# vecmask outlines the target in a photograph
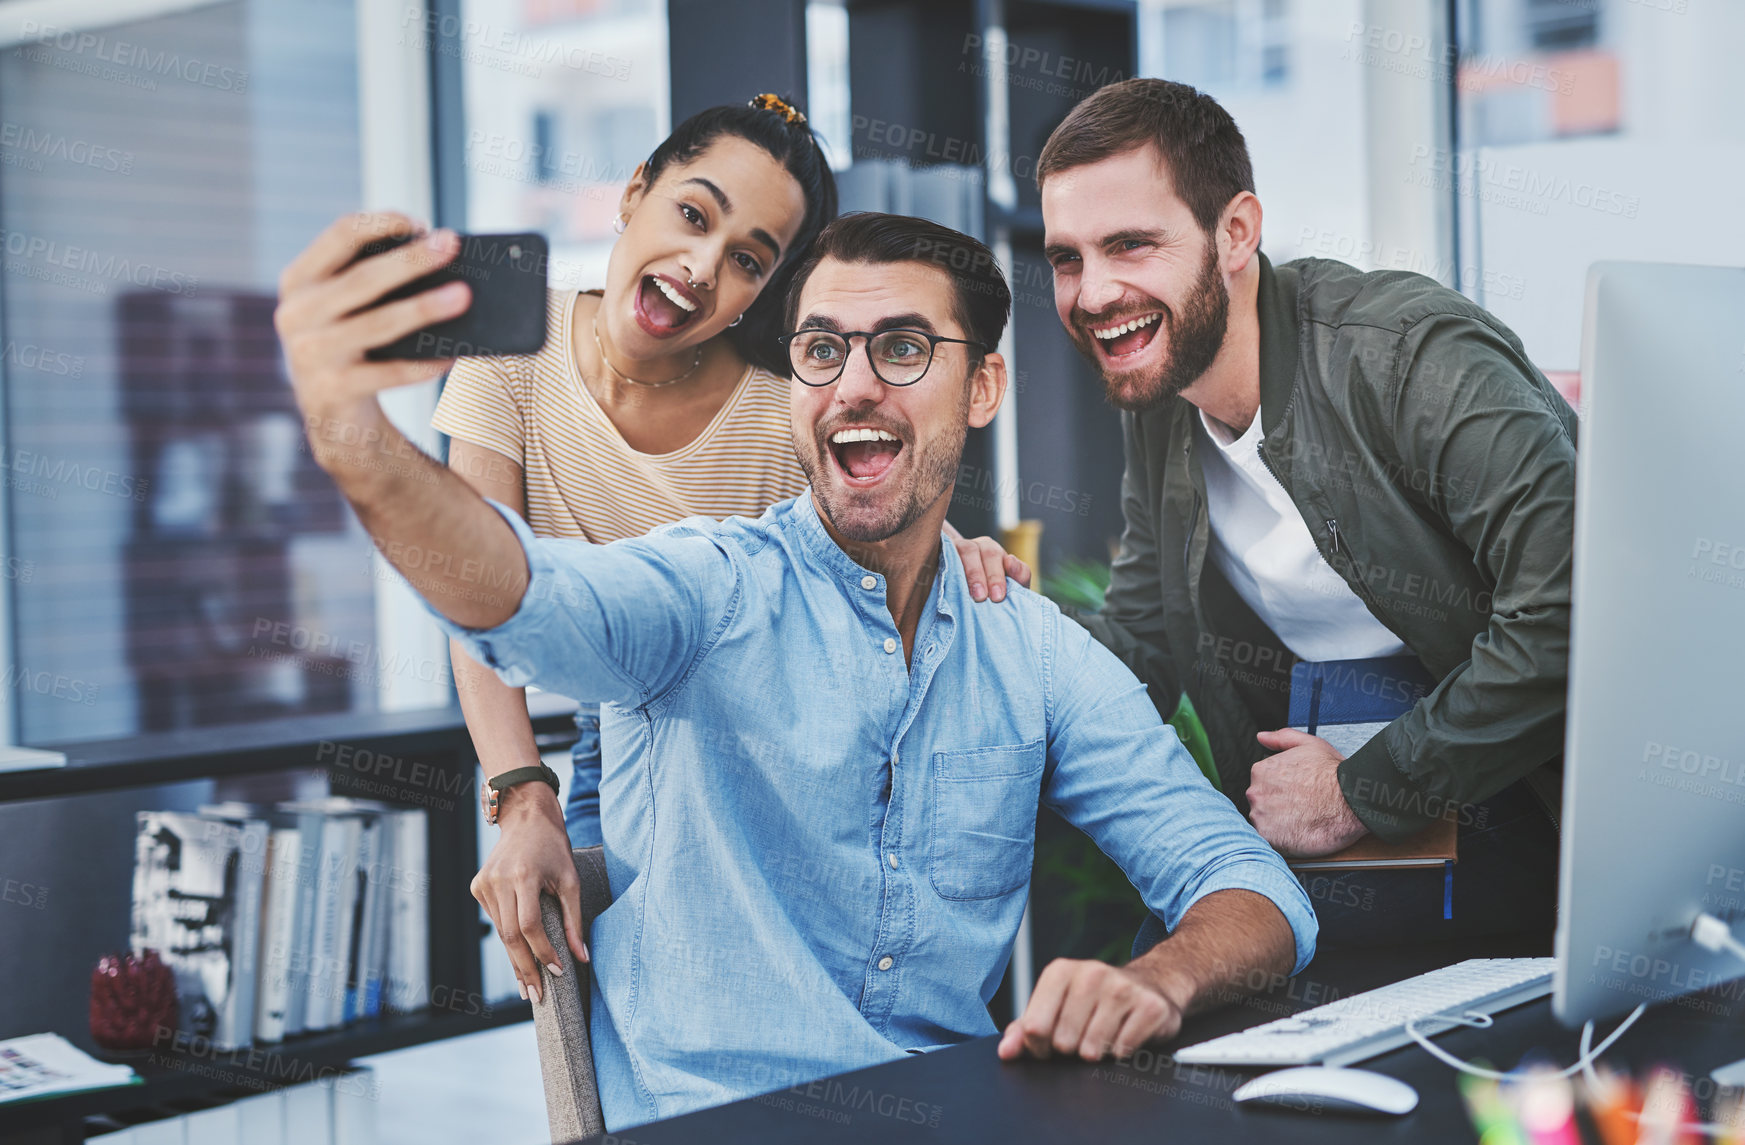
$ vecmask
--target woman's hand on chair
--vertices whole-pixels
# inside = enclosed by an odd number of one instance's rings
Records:
[[[541,916],[540,894],[551,893],[560,905],[568,945],[577,961],[588,962],[589,955],[580,933],[580,886],[557,795],[544,783],[519,784],[504,794],[500,816],[501,836],[471,884],[472,894],[489,915],[511,959],[523,998],[541,1001],[541,965],[555,975],[562,975],[561,963],[547,936]]]

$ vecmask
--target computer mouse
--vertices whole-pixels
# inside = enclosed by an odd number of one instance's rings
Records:
[[[1263,1075],[1236,1089],[1232,1096],[1237,1103],[1255,1103],[1306,1112],[1365,1112],[1399,1116],[1411,1112],[1418,1105],[1419,1096],[1412,1087],[1392,1077],[1366,1070],[1341,1067],[1306,1066],[1283,1069]]]

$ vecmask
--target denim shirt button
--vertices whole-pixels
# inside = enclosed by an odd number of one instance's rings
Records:
[[[897,642],[895,638],[887,637],[884,641],[883,646],[886,653],[894,653],[897,649]]]
[[[878,968],[882,971],[888,971],[893,966],[893,959],[889,956],[884,956],[878,963]]]
[[[894,853],[888,853],[888,863],[891,869],[897,869],[899,865],[898,856]]]
[[[878,583],[876,577],[872,575],[865,575],[861,581],[861,587],[866,590],[872,590],[876,589]]]

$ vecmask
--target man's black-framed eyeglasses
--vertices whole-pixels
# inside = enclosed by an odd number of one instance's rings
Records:
[[[778,337],[777,341],[786,346],[795,378],[808,386],[819,387],[833,383],[845,371],[853,339],[862,337],[869,363],[876,376],[886,384],[898,387],[911,385],[919,381],[930,367],[937,345],[941,343],[965,344],[985,353],[989,348],[977,341],[940,336],[913,329],[896,328],[875,332],[804,329]]]

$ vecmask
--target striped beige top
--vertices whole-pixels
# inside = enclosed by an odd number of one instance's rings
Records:
[[[523,466],[528,525],[540,537],[583,538],[599,544],[643,534],[658,526],[692,516],[760,515],[770,504],[799,494],[806,480],[795,456],[790,432],[789,382],[761,368],[750,366],[717,415],[693,441],[664,455],[638,452],[626,442],[583,383],[573,353],[575,290],[548,293],[548,339],[539,353],[523,356],[462,359],[450,373],[431,423],[438,430],[505,455]]]

